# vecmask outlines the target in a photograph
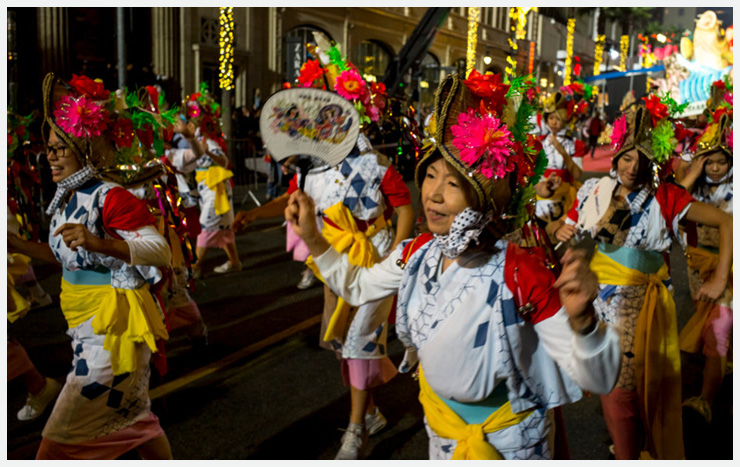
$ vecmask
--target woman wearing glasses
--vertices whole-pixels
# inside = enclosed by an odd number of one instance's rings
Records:
[[[666,257],[678,232],[679,224],[687,220],[719,228],[719,263],[713,276],[697,292],[697,299],[713,301],[723,293],[729,276],[732,254],[732,218],[714,207],[697,201],[680,186],[662,181],[665,165],[675,149],[675,135],[669,113],[674,110],[670,102],[665,103],[655,96],[649,96],[634,112],[615,121],[612,139],[616,151],[607,185],[612,197],[599,220],[588,233],[598,242],[591,265],[599,278],[599,294],[594,304],[600,320],[620,328],[622,357],[621,371],[615,390],[601,398],[604,417],[613,442],[616,459],[680,459],[684,457],[681,406],[680,358],[675,307]],[[576,205],[569,213],[565,224],[556,231],[558,241],[568,241],[575,235],[584,235],[575,228],[580,216],[589,216],[589,198],[599,199],[596,194],[606,186],[595,178],[587,181],[578,193]]]
[[[151,412],[148,391],[150,358],[157,349],[156,340],[167,338],[162,312],[149,286],[162,278],[157,267],[169,265],[171,252],[167,242],[155,229],[154,221],[145,204],[120,186],[102,179],[103,170],[128,151],[153,151],[152,147],[138,141],[131,118],[136,112],[157,113],[154,108],[123,110],[120,94],[114,98],[100,83],[83,76],[64,84],[50,73],[44,80],[44,137],[48,146],[48,158],[57,191],[47,211],[51,218],[49,244],[32,243],[9,237],[9,249],[49,262],[59,262],[63,265],[61,308],[69,327],[67,334],[72,338],[73,366],[42,433],[37,459],[115,459],[134,448],[144,458],[171,458],[169,443],[156,416]],[[158,131],[154,128],[137,127],[138,131]],[[138,157],[151,155],[139,152]]]
[[[454,74],[441,83],[435,102],[436,128],[435,145],[418,164],[416,180],[430,233],[401,243],[385,260],[367,269],[349,264],[347,255],[332,249],[316,228],[312,201],[302,190],[292,194],[285,215],[295,232],[305,240],[321,273],[333,290],[354,306],[398,293],[396,329],[408,352],[401,371],[420,361],[419,379],[431,459],[548,459],[554,456],[554,408],[581,399],[580,387],[598,393],[609,393],[616,379],[619,364],[618,335],[610,326],[599,324],[591,303],[597,292],[596,280],[583,255],[568,251],[563,261],[564,268],[558,281],[535,253],[502,239],[519,226],[512,223],[512,214],[526,212],[526,206],[515,201],[524,189],[531,193],[532,159],[515,149],[537,144],[525,132],[514,132],[499,120],[501,115],[517,115],[517,99],[506,100],[508,86],[486,78],[464,81]],[[525,99],[522,90],[510,94]]]

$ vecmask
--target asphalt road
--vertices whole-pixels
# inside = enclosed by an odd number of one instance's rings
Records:
[[[339,447],[339,439],[347,423],[350,405],[349,390],[343,386],[336,356],[318,347],[319,321],[323,296],[320,285],[301,292],[296,287],[302,268],[284,249],[284,230],[281,219],[258,221],[236,240],[244,270],[223,275],[207,273],[227,259],[223,251],[208,252],[203,277],[193,295],[209,328],[209,344],[204,350],[194,351],[187,336],[180,331],[173,332],[167,344],[168,372],[163,378],[155,374],[150,385],[154,412],[159,416],[177,459],[332,459]],[[376,393],[376,401],[390,423],[387,428],[370,439],[368,459],[427,459],[427,438],[423,426],[417,384],[409,375],[399,375]],[[68,371],[72,354],[58,302],[60,271],[52,266],[40,265],[35,269],[43,287],[56,298],[53,306],[31,312],[26,318],[8,326],[9,335],[19,340],[42,373],[62,381]],[[688,458],[730,459],[732,455],[732,376],[727,377],[710,427],[690,415],[686,415]],[[609,459],[609,437],[602,418],[598,397],[593,395],[563,409],[572,459]],[[34,422],[19,422],[14,415],[24,402],[25,390],[18,380],[7,384],[7,459],[33,459],[47,414]],[[680,330],[693,311],[686,278],[685,260],[677,247],[671,254],[671,268]],[[685,397],[699,393],[700,360],[684,357],[683,377]],[[390,359],[399,364],[403,353],[398,339],[389,338]],[[237,187],[234,198],[237,203],[245,198],[245,188]],[[264,186],[256,195],[263,200]],[[123,458],[137,459],[132,452]],[[249,200],[244,206],[255,207]]]

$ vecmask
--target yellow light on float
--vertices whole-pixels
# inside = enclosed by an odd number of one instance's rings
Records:
[[[620,45],[621,58],[620,67],[621,71],[626,71],[626,66],[627,56],[629,48],[629,37],[630,36],[626,35],[621,36]]]
[[[529,59],[528,74],[532,75],[534,62],[535,48],[535,43],[533,40],[530,44]]]
[[[596,41],[595,45],[594,58],[594,68],[593,75],[596,76],[600,74],[600,67],[602,62],[604,50],[605,40],[605,34],[599,34]]]
[[[480,7],[468,7],[468,27],[467,42],[466,65],[465,77],[467,77],[475,66],[475,62],[477,43],[477,32],[480,13]]]
[[[234,75],[233,71],[234,53],[234,30],[233,7],[220,7],[219,24],[220,22],[219,51],[219,79],[220,87],[224,90],[230,90],[234,88]]]
[[[574,31],[576,22],[576,18],[569,18],[567,24],[566,56],[565,62],[564,85],[568,86],[571,82],[572,61],[573,55],[573,49]]]

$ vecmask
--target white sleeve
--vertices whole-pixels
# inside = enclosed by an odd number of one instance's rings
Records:
[[[615,328],[600,321],[594,331],[587,335],[581,335],[573,332],[568,321],[567,313],[562,307],[555,315],[536,324],[535,330],[545,350],[571,378],[583,389],[598,394],[608,394],[615,385],[620,371],[621,355],[619,336]]]
[[[383,261],[369,268],[351,265],[348,260],[348,255],[339,253],[331,247],[319,257],[314,258],[315,263],[332,291],[353,306],[358,306],[376,300],[391,296],[397,292],[402,278],[402,269],[395,262],[402,257],[403,242]]]
[[[147,225],[135,231],[119,230],[115,232],[129,245],[131,261],[129,265],[136,266],[152,266],[156,267],[170,265],[172,254],[169,245],[162,235],[151,225]]]
[[[167,151],[167,157],[172,164],[179,172],[186,173],[193,172],[196,168],[197,155],[190,149],[173,149]]]

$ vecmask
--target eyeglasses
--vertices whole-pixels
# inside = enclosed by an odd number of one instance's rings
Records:
[[[47,146],[47,154],[54,154],[54,156],[58,158],[62,158],[66,157],[66,150],[69,148],[66,146]]]

